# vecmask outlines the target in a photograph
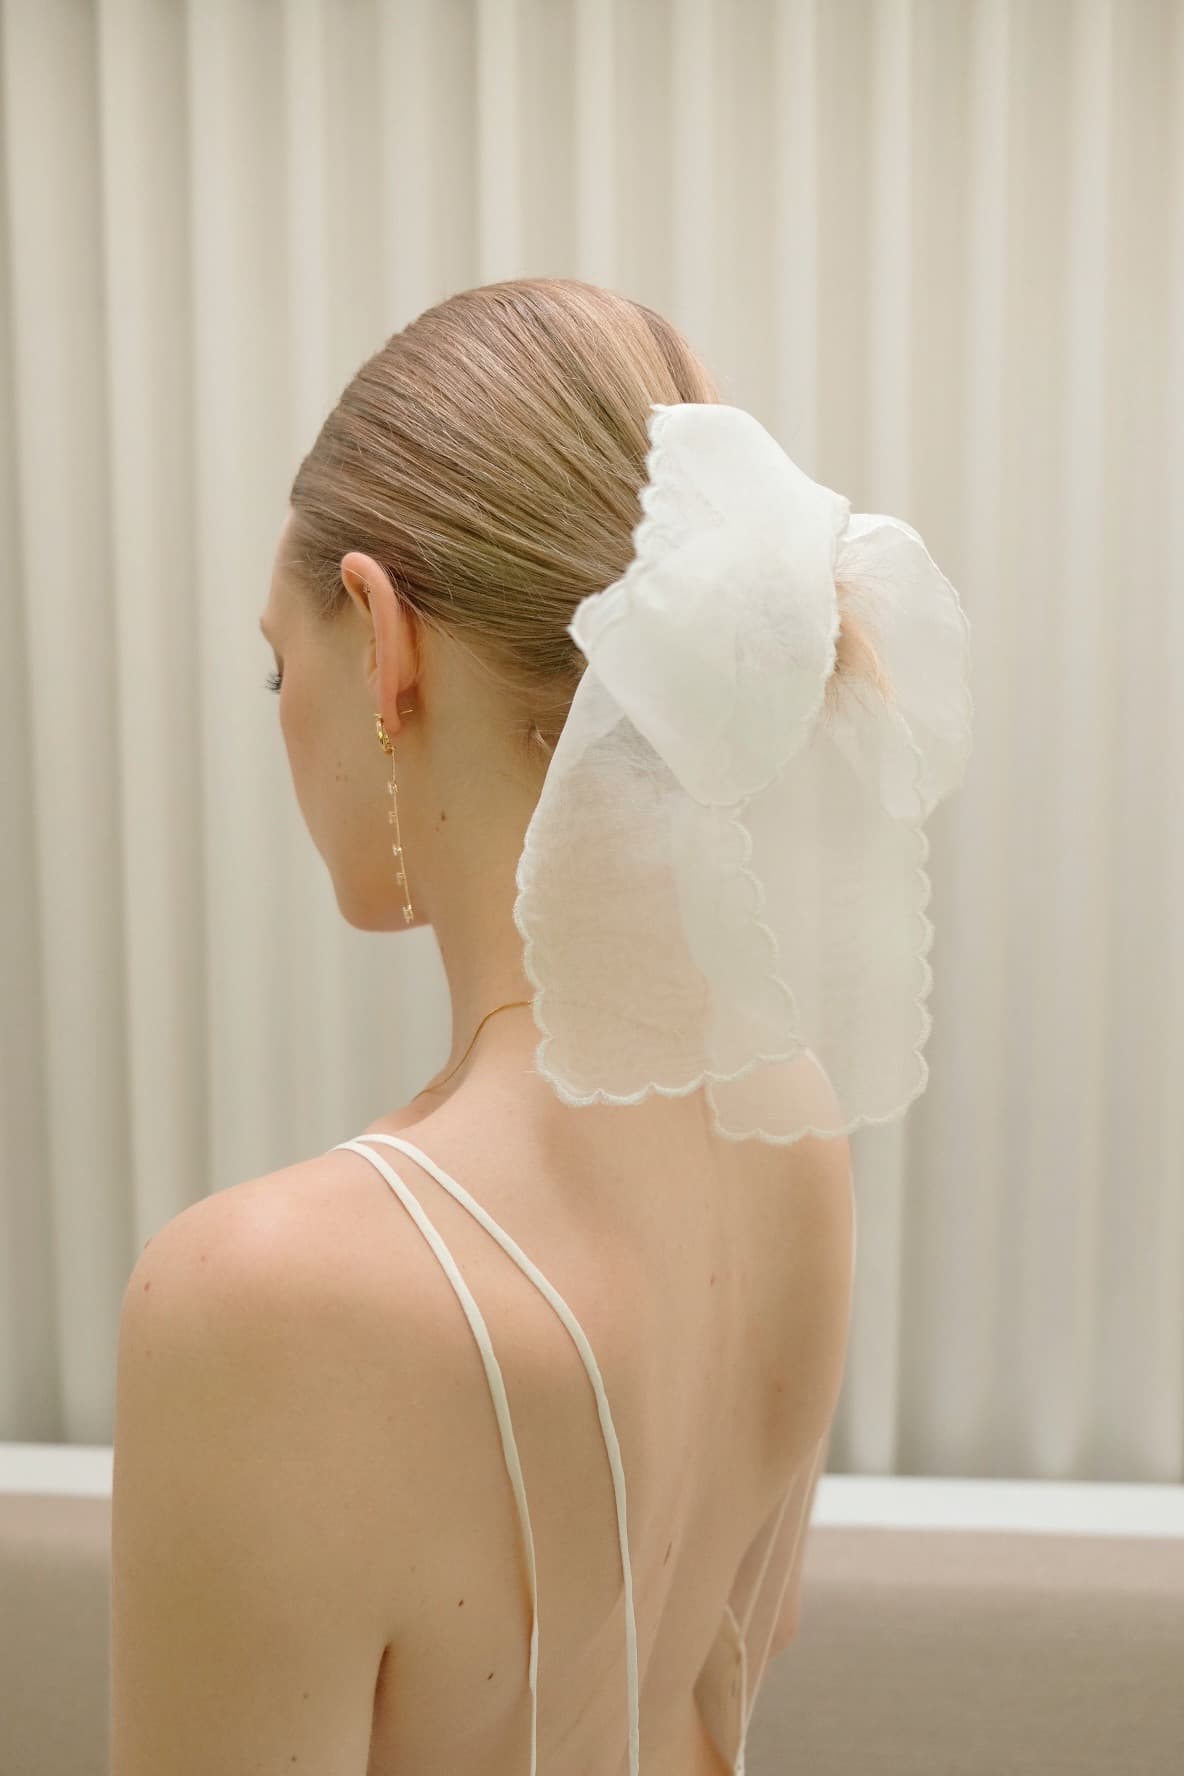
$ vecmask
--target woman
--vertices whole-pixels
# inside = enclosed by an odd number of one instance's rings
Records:
[[[473,289],[440,303],[387,342],[352,379],[296,475],[261,625],[276,655],[280,721],[299,805],[349,923],[367,931],[433,926],[452,995],[452,1052],[428,1086],[325,1154],[197,1202],[148,1243],[129,1284],[121,1322],[113,1515],[113,1776],[299,1767],[322,1776],[521,1776],[708,1776],[743,1772],[745,1728],[765,1670],[796,1633],[805,1532],[843,1375],[855,1251],[849,1129],[899,1114],[924,1086],[928,934],[921,820],[961,767],[968,702],[943,724],[907,671],[903,698],[884,661],[917,662],[923,633],[935,675],[962,665],[966,622],[916,534],[897,521],[851,518],[848,502],[804,477],[750,416],[726,406],[684,338],[644,305],[577,281],[533,279]]]

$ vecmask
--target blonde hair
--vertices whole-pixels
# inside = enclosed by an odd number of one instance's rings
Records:
[[[523,278],[466,289],[429,308],[385,342],[349,381],[293,479],[289,562],[311,591],[319,618],[331,619],[349,600],[340,579],[340,559],[355,548],[374,557],[425,625],[446,630],[500,677],[509,695],[512,727],[523,743],[552,750],[585,661],[566,629],[579,600],[619,579],[630,562],[645,477],[650,403],[717,402],[720,397],[710,373],[680,332],[652,308],[605,288],[566,278]],[[840,655],[866,664],[860,644],[840,637]]]

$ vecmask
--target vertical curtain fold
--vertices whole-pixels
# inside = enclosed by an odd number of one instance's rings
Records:
[[[669,314],[707,358],[727,399],[751,408],[815,477],[918,527],[965,601],[974,632],[975,752],[965,786],[930,823],[934,980],[929,1089],[902,1125],[855,1135],[861,1262],[832,1466],[867,1471],[1178,1482],[1184,1465],[1184,919],[1184,571],[1184,12],[1171,1],[757,0],[258,0],[0,0],[0,531],[4,544],[0,1069],[0,1437],[108,1442],[118,1310],[129,1269],[153,1230],[201,1195],[324,1150],[411,1095],[447,1052],[444,974],[428,931],[391,939],[346,927],[295,803],[257,624],[292,475],[345,382],[381,341],[454,289],[520,275],[570,275],[613,286]]]

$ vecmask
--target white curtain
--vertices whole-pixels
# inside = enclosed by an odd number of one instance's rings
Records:
[[[733,401],[751,408],[812,475],[918,527],[961,594],[974,628],[975,753],[964,789],[931,822],[935,977],[930,1087],[900,1127],[855,1134],[860,1253],[852,1341],[829,1464],[833,1471],[1151,1481],[1184,1479],[1184,264],[1184,6],[1172,0],[177,0],[0,0],[0,541],[3,547],[0,937],[0,1439],[108,1443],[119,1300],[143,1241],[196,1197],[325,1149],[418,1090],[448,1049],[448,998],[430,931],[381,938],[345,926],[294,802],[257,624],[291,474],[345,380],[384,338],[452,290],[517,274],[574,274],[657,305],[691,335]]]

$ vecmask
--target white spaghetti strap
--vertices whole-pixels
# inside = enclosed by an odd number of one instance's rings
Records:
[[[502,1374],[483,1316],[448,1247],[412,1191],[386,1161],[368,1147],[370,1141],[392,1146],[414,1160],[478,1221],[544,1295],[568,1331],[581,1357],[595,1394],[600,1425],[612,1472],[625,1596],[627,1699],[629,1719],[629,1776],[640,1776],[639,1688],[632,1573],[629,1553],[624,1475],[617,1438],[602,1378],[591,1346],[575,1314],[547,1278],[488,1212],[428,1155],[403,1137],[379,1133],[369,1133],[336,1145],[336,1149],[357,1151],[372,1163],[400,1199],[434,1253],[465,1312],[482,1357],[498,1421],[504,1457],[518,1509],[526,1555],[532,1607],[529,1671],[531,1702],[531,1741],[530,1776],[537,1776],[538,1597],[534,1542],[521,1466]]]

